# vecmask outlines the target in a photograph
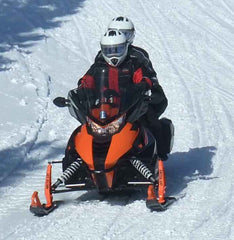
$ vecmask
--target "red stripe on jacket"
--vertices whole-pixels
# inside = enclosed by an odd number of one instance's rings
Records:
[[[86,76],[85,74],[81,80],[81,83],[79,87],[82,88],[90,88],[94,89],[95,88],[95,84],[93,76],[87,74]]]
[[[150,79],[146,77],[143,76],[143,73],[141,68],[139,68],[134,72],[133,79],[133,83],[138,84],[143,81],[145,81],[150,85],[148,86],[152,87],[152,83]]]
[[[109,79],[108,77],[109,83],[109,89],[112,89],[119,93],[119,83],[118,76],[119,78],[118,73],[118,68],[116,68],[110,67],[109,70]]]

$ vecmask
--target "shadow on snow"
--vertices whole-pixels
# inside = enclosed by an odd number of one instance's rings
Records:
[[[208,177],[213,173],[212,160],[215,154],[216,148],[212,146],[208,146],[206,147],[190,149],[188,152],[177,152],[170,155],[168,160],[164,163],[166,174],[167,183],[167,187],[166,196],[176,196],[182,193],[183,189],[185,189],[189,182],[195,181],[200,179],[205,180],[211,180],[215,177]],[[147,198],[147,194],[146,190],[142,191],[133,191],[129,192],[125,191],[108,195],[106,196],[100,195],[97,191],[93,190],[85,193],[76,199],[77,203],[85,201],[105,201],[111,205],[126,205],[135,201],[136,200],[144,200]]]
[[[213,167],[212,160],[215,155],[217,149],[213,146],[206,146],[208,147],[196,148],[191,149],[187,152],[183,152],[173,153],[165,164],[166,174],[167,178],[168,194],[175,195],[179,194],[185,188],[186,188],[188,183],[194,181],[201,179],[202,180],[211,180],[215,177],[209,177],[213,171]]]
[[[172,195],[179,195],[187,186],[189,182],[200,180],[211,180],[215,177],[208,177],[213,173],[212,160],[215,154],[216,148],[212,146],[205,147],[191,149],[187,152],[179,152],[171,154],[168,160],[164,163],[165,167],[167,182],[167,196]],[[0,176],[4,178],[5,170],[8,174],[5,178],[14,172],[14,176],[9,178],[2,182],[0,186],[9,186],[15,182],[21,180],[27,173],[27,171],[32,171],[38,168],[44,168],[46,172],[46,167],[44,164],[44,160],[58,160],[56,157],[64,154],[64,146],[59,146],[53,142],[41,142],[36,144],[29,150],[28,146],[24,145],[17,148],[7,149],[0,152]],[[86,192],[76,199],[75,202],[79,203],[80,202],[106,201],[109,205],[118,205],[122,206],[133,202],[136,200],[145,200],[147,196],[145,191],[125,191],[119,192],[109,195],[101,195],[95,190],[91,190]],[[27,155],[30,151],[31,158],[27,160]]]
[[[24,50],[34,44],[38,41],[46,38],[45,30],[58,27],[61,25],[61,21],[56,18],[77,13],[82,6],[85,0],[72,0],[68,1],[64,0],[55,1],[47,0],[27,1],[13,0],[2,0],[0,7],[0,52],[2,53],[7,52],[14,48],[19,51],[23,51],[29,55],[30,51]],[[9,69],[9,64],[14,61],[0,55],[0,71]],[[41,34],[35,33],[34,32],[35,29],[42,29]]]
[[[28,142],[24,144],[17,147],[14,147],[0,151],[0,187],[13,184],[15,182],[19,181],[26,175],[28,171],[32,171],[39,168],[44,168],[46,173],[46,168],[44,164],[46,160],[62,160],[57,158],[57,157],[64,154],[64,146],[60,146],[54,141],[52,142],[46,141],[40,142],[36,144],[33,142]]]

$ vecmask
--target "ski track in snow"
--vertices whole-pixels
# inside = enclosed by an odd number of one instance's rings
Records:
[[[207,0],[200,2],[184,1],[177,3],[168,0],[161,2],[136,0],[104,1],[86,0],[80,11],[64,18],[60,28],[42,30],[46,37],[31,48],[32,53],[28,54],[24,49],[17,47],[8,53],[18,61],[17,65],[12,64],[12,72],[0,72],[5,76],[10,78],[18,67],[24,74],[24,84],[35,86],[36,95],[35,104],[39,107],[38,115],[33,122],[29,121],[23,138],[16,144],[22,154],[15,160],[16,166],[5,174],[0,184],[0,239],[117,239],[173,239],[178,240],[183,239],[230,240],[234,238],[233,227],[234,215],[233,210],[234,190],[232,178],[234,167],[232,160],[233,156],[234,128],[233,111],[234,101],[234,87],[232,82],[233,70],[233,41],[234,5],[231,0],[224,0],[214,3]],[[168,192],[182,197],[164,213],[151,213],[145,206],[145,193],[139,193],[123,196],[102,198],[95,191],[87,192],[74,192],[70,194],[56,194],[53,199],[65,201],[61,206],[48,216],[40,218],[32,216],[28,210],[32,192],[37,189],[43,202],[43,190],[47,160],[62,159],[67,139],[77,124],[69,115],[66,110],[56,109],[50,102],[57,95],[66,95],[68,90],[76,86],[77,79],[83,75],[93,60],[98,49],[98,38],[111,18],[123,14],[130,17],[136,25],[136,45],[143,46],[148,52],[159,77],[159,81],[163,87],[169,100],[169,106],[164,115],[172,119],[176,127],[175,145],[170,158],[165,164],[168,178]],[[1,90],[1,96],[17,100],[18,96]],[[54,179],[62,173],[59,165],[52,168]],[[34,25],[24,12],[22,16],[29,25]],[[17,14],[21,14],[20,9],[16,8]],[[48,1],[43,2],[48,5]]]
[[[34,64],[29,62],[30,63],[25,63],[24,55],[17,48],[18,55],[18,59],[21,63],[23,68],[25,69],[25,73],[28,77],[31,80],[26,84],[32,84],[32,86],[36,86],[36,95],[38,98],[38,103],[37,101],[39,112],[38,110],[38,115],[37,119],[33,122],[31,127],[26,130],[24,138],[17,142],[17,146],[22,146],[24,149],[23,153],[24,152],[23,156],[18,156],[23,159],[22,160],[22,161],[26,161],[27,156],[37,140],[39,132],[40,132],[46,120],[46,116],[47,112],[48,104],[50,93],[50,83],[51,81],[50,76],[45,73],[42,72],[43,77],[42,81],[44,81],[44,84],[42,83],[39,84],[43,87],[38,86],[37,82],[34,78],[33,74],[30,69],[31,68],[38,68],[37,72],[41,72],[39,68],[34,66]],[[3,178],[7,176],[3,175]],[[11,97],[13,96],[8,95]]]

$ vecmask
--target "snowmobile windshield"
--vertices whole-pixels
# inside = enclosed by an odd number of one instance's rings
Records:
[[[133,85],[123,89],[118,90],[109,88],[98,89],[101,91],[94,91],[92,94],[92,100],[88,102],[90,104],[88,116],[91,119],[101,125],[105,125],[115,120],[122,116],[125,116],[132,107],[138,102],[140,97],[142,96],[140,91]]]
[[[83,115],[83,119],[88,118],[94,122],[102,126],[110,123],[114,121],[122,116],[127,117],[132,110],[142,98],[142,89],[131,83],[127,86],[123,88],[114,82],[110,81],[104,77],[105,74],[103,69],[101,77],[95,82],[95,88],[85,88],[75,89],[70,91],[68,97],[71,103],[69,109],[71,115],[80,121],[80,119]]]

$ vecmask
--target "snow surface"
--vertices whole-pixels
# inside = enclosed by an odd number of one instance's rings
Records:
[[[163,0],[118,0],[61,0],[57,1],[43,0],[0,0],[0,135],[0,239],[64,239],[116,239],[201,240],[234,240],[234,187],[233,183],[234,163],[234,118],[234,4],[233,0],[193,0]],[[145,194],[139,194],[101,199],[95,191],[56,195],[54,200],[65,200],[64,204],[48,216],[39,218],[32,215],[29,211],[32,191],[37,190],[44,201],[43,191],[45,171],[48,160],[61,160],[68,137],[79,123],[69,115],[67,109],[58,109],[51,103],[56,96],[66,96],[68,91],[76,86],[77,80],[86,72],[99,49],[99,39],[110,20],[119,15],[125,15],[132,19],[136,28],[136,36],[134,44],[145,48],[149,53],[161,84],[169,100],[169,105],[163,116],[171,118],[175,125],[176,133],[173,151],[165,165],[168,184],[168,195],[182,196],[168,211],[160,213],[150,212],[145,206]],[[61,173],[61,167],[56,165],[53,169],[55,177]]]

